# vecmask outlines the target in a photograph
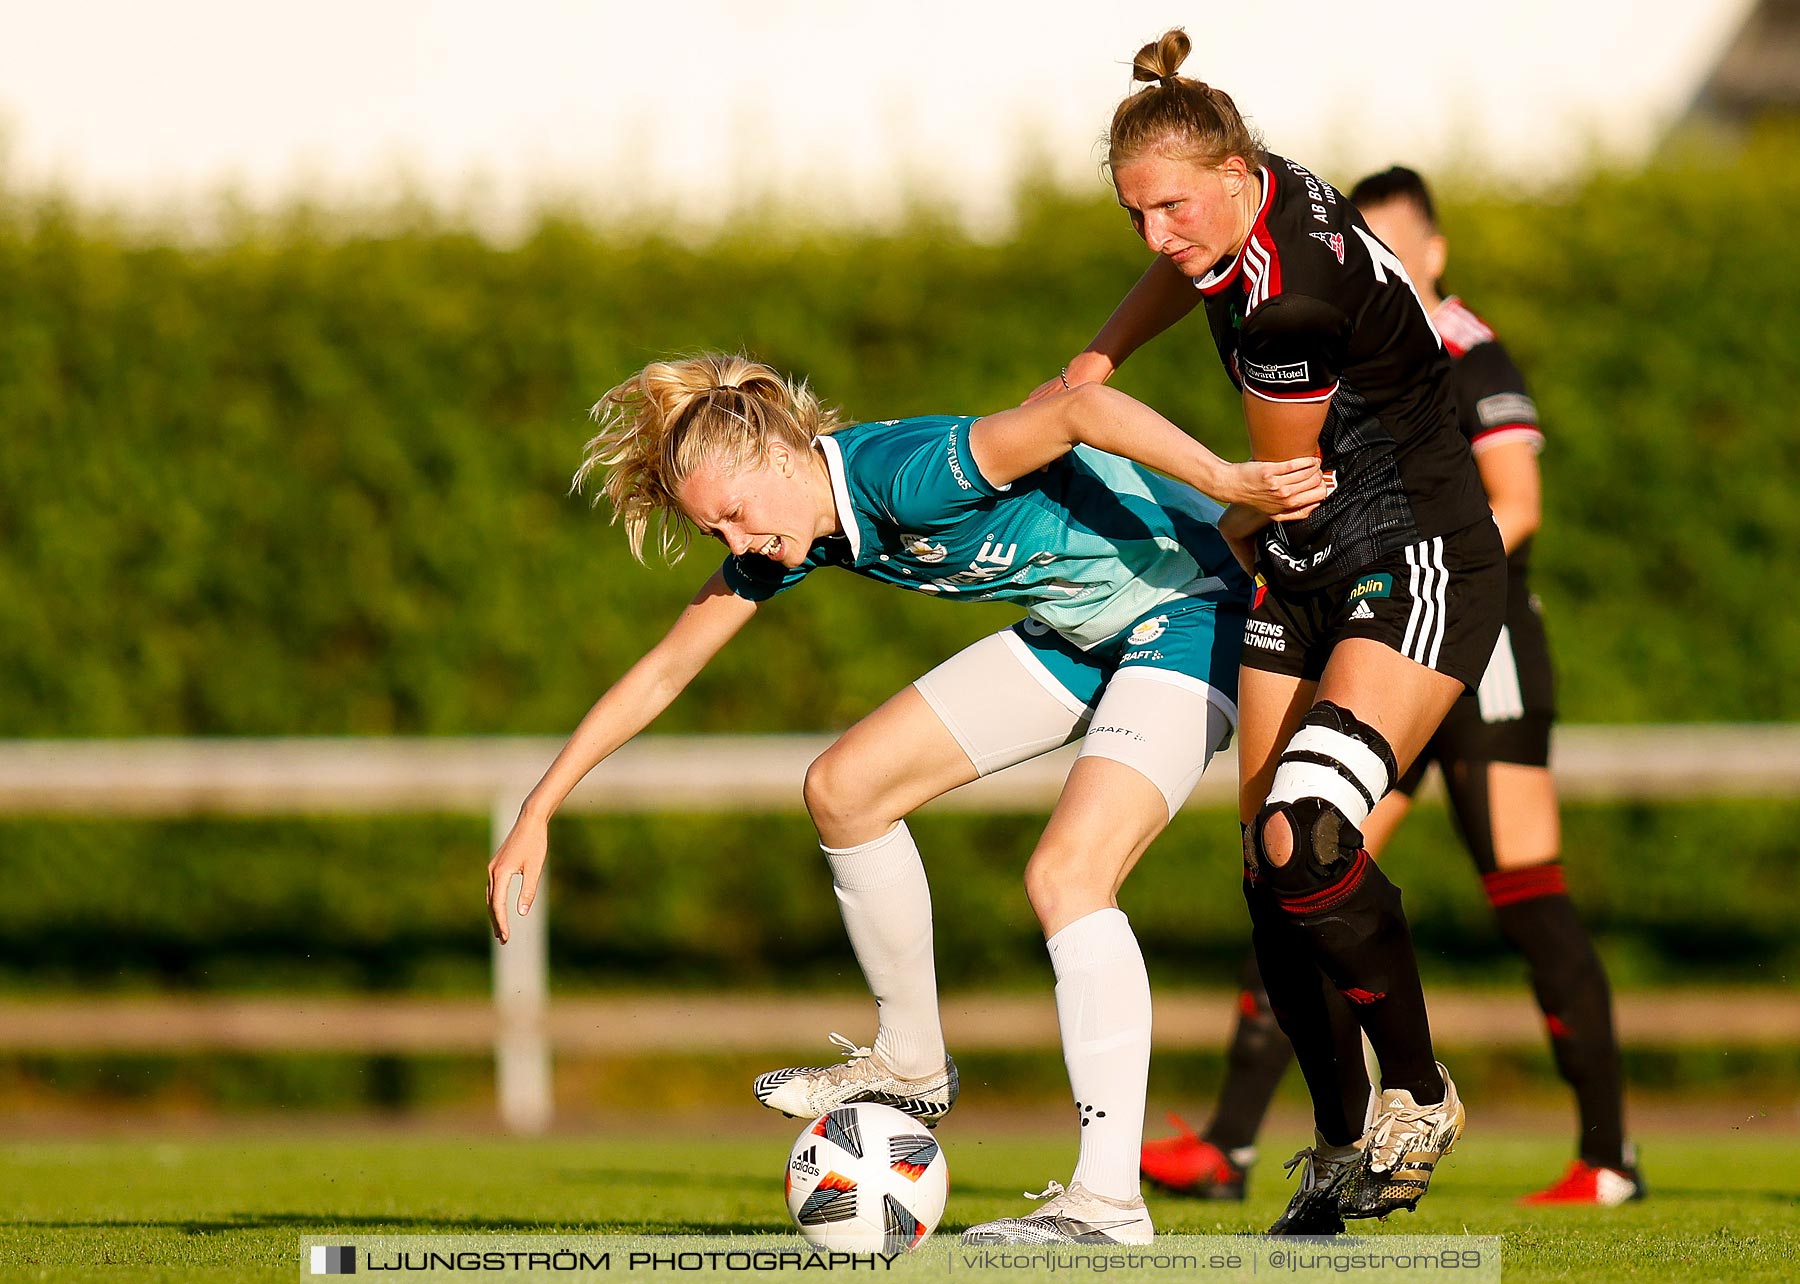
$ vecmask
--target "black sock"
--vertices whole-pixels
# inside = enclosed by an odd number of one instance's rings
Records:
[[[1621,1071],[1608,979],[1590,937],[1566,894],[1560,862],[1553,862],[1483,876],[1504,936],[1528,961],[1535,998],[1544,1015],[1557,1070],[1575,1093],[1579,1122],[1579,1157],[1590,1165],[1624,1168]]]
[[[1206,1140],[1226,1152],[1254,1144],[1273,1096],[1293,1056],[1292,1046],[1281,1030],[1271,1007],[1253,949],[1242,966],[1237,1018],[1227,1056],[1226,1073],[1211,1122],[1204,1134]]]
[[[1256,960],[1275,1016],[1301,1066],[1313,1102],[1315,1126],[1329,1145],[1346,1145],[1363,1135],[1368,1091],[1361,1036],[1356,1018],[1314,961],[1311,944],[1266,884],[1245,882],[1245,896],[1251,912]]]
[[[1281,910],[1307,942],[1320,967],[1351,1005],[1381,1064],[1383,1087],[1406,1089],[1421,1106],[1443,1100],[1443,1083],[1436,1066],[1420,978],[1400,893],[1365,851],[1358,851],[1343,874],[1320,886],[1318,874],[1295,860],[1266,872]]]

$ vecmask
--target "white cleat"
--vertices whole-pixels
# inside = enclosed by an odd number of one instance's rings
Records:
[[[752,1091],[762,1104],[792,1117],[811,1119],[847,1104],[865,1102],[892,1106],[934,1128],[954,1105],[959,1092],[959,1076],[953,1060],[946,1056],[942,1072],[922,1079],[906,1079],[893,1072],[872,1048],[859,1046],[834,1031],[829,1039],[847,1054],[844,1061],[831,1066],[783,1068],[756,1077]]]
[[[1465,1111],[1450,1077],[1440,1062],[1437,1067],[1443,1080],[1444,1096],[1442,1102],[1420,1106],[1408,1091],[1398,1089],[1382,1091],[1378,1110],[1364,1138],[1364,1151],[1360,1164],[1338,1187],[1338,1210],[1347,1218],[1385,1217],[1397,1209],[1413,1210],[1427,1190],[1437,1162],[1450,1152],[1464,1131]]]
[[[1147,1245],[1153,1242],[1154,1227],[1143,1198],[1117,1200],[1090,1192],[1078,1183],[1066,1188],[1053,1180],[1044,1192],[1026,1194],[1028,1198],[1048,1200],[1033,1214],[1023,1217],[998,1219],[971,1227],[962,1234],[963,1245],[1105,1244]]]

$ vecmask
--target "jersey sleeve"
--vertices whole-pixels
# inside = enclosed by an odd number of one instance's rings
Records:
[[[1283,293],[1257,307],[1244,319],[1237,352],[1237,371],[1242,389],[1262,399],[1279,402],[1325,402],[1336,392],[1351,330],[1350,318],[1335,305],[1307,295]]]
[[[766,601],[794,586],[825,562],[823,547],[816,544],[800,567],[788,568],[769,558],[753,553],[728,556],[720,569],[728,591],[741,598],[758,603]]]
[[[859,483],[867,488],[874,506],[889,520],[906,531],[928,532],[953,525],[970,511],[987,508],[1010,487],[996,487],[980,473],[969,447],[969,434],[979,419],[972,417],[945,417],[906,425],[911,430],[865,443],[858,451],[855,470]],[[924,431],[928,422],[934,430]]]
[[[1526,388],[1522,374],[1499,341],[1489,341],[1470,349],[1454,364],[1452,374],[1460,424],[1476,454],[1500,444],[1523,442],[1540,451],[1544,441],[1536,405]]]

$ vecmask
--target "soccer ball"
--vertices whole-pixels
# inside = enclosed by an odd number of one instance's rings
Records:
[[[928,1237],[942,1216],[948,1192],[947,1164],[937,1141],[920,1121],[890,1106],[862,1102],[837,1108],[809,1123],[797,1139],[788,1159],[785,1182],[787,1204],[802,1236],[814,1246],[835,1251],[892,1253],[912,1250]]]

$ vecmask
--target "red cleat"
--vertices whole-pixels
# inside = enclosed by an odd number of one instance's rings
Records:
[[[1573,1161],[1563,1177],[1548,1188],[1522,1197],[1519,1202],[1526,1205],[1577,1205],[1613,1207],[1645,1197],[1645,1187],[1634,1166],[1618,1169],[1590,1165],[1580,1159]]]
[[[1238,1151],[1228,1154],[1199,1136],[1178,1116],[1172,1113],[1167,1118],[1179,1130],[1176,1136],[1145,1141],[1142,1147],[1140,1165],[1144,1178],[1163,1190],[1200,1199],[1241,1202],[1245,1197],[1247,1167],[1254,1152]]]

